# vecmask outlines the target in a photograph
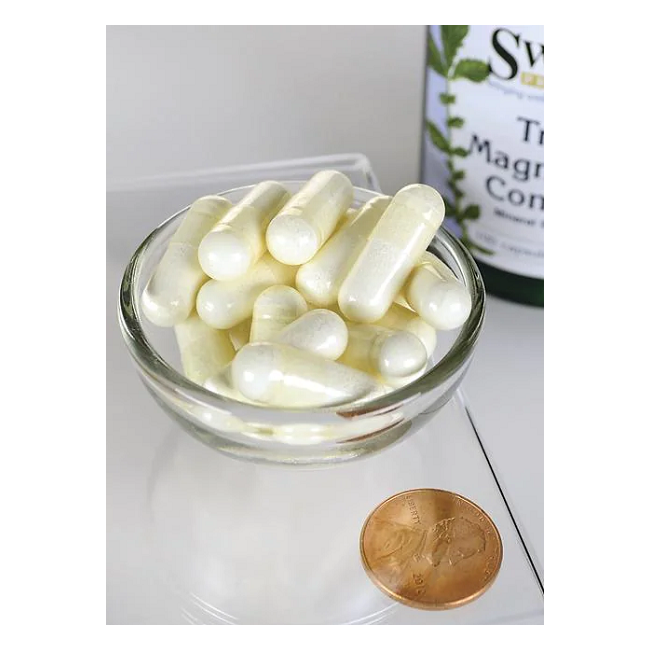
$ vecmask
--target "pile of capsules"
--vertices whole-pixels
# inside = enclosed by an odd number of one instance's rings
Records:
[[[144,290],[142,305],[146,317],[155,325],[174,328],[186,378],[226,397],[244,402],[287,408],[320,407],[366,401],[407,384],[424,373],[437,342],[436,331],[461,327],[471,311],[470,294],[443,262],[426,250],[444,219],[444,203],[439,193],[428,185],[407,185],[392,197],[378,196],[353,211],[353,185],[342,172],[322,170],[292,196],[280,182],[260,182],[235,206],[221,196],[206,196],[195,201],[184,217]]]

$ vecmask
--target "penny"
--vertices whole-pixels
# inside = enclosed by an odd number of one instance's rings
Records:
[[[397,494],[383,501],[367,518],[360,535],[360,550],[364,567],[369,577],[384,593],[403,604],[420,609],[439,610],[461,606],[481,596],[494,582],[502,562],[502,542],[498,531],[492,520],[480,507],[458,494],[438,489],[416,489]]]

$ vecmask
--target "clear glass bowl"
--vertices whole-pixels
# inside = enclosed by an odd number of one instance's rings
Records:
[[[447,264],[472,295],[472,311],[463,327],[452,332],[439,332],[438,344],[428,371],[412,383],[379,398],[361,404],[309,409],[290,409],[268,408],[243,403],[212,393],[183,376],[173,329],[153,326],[142,316],[141,299],[144,287],[167,247],[168,243],[188,208],[185,208],[165,221],[144,240],[129,262],[122,280],[119,299],[119,317],[122,334],[144,385],[164,411],[193,436],[209,446],[232,456],[254,460],[300,465],[336,463],[376,452],[420,429],[450,400],[468,368],[483,322],[485,306],[485,290],[479,271],[468,251],[457,238],[441,227],[429,248]],[[353,207],[357,208],[379,194],[355,187]],[[219,193],[233,203],[237,202],[254,186],[246,186]],[[286,181],[285,185],[292,192],[298,191],[305,181]]]

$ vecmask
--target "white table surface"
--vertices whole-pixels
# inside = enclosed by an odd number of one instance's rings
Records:
[[[442,447],[428,428],[380,455],[381,463],[416,463],[419,471],[435,475],[435,486],[455,490],[482,505],[498,525],[504,542],[504,566],[494,586],[476,602],[451,612],[423,612],[400,606],[386,622],[393,624],[452,624],[456,623],[533,624],[543,623],[543,602],[540,582],[543,578],[543,310],[513,304],[488,296],[485,327],[472,365],[463,384],[464,404],[457,398],[434,419],[438,428],[448,419],[450,426],[463,419],[466,405],[474,424],[464,423],[456,435],[447,437]],[[107,291],[107,383],[109,390],[107,410],[107,623],[114,624],[188,623],[196,617],[164,592],[142,529],[142,516],[152,464],[161,449],[174,444],[186,458],[204,459],[203,446],[187,437],[162,413],[139,382],[120,337],[115,314],[118,282],[127,259],[148,230],[198,194],[190,185],[180,185],[163,196],[153,188],[117,190],[108,194]],[[394,479],[383,496],[414,486]]]
[[[544,443],[543,418],[543,371],[544,367],[543,348],[544,309],[516,304],[488,295],[485,325],[473,361],[464,381],[463,391],[467,398],[468,407],[497,479],[503,491],[542,582],[544,569],[543,496],[543,465]]]

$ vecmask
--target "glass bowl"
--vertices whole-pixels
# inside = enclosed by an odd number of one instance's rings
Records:
[[[482,327],[485,305],[485,289],[479,272],[470,254],[457,238],[441,227],[428,249],[445,262],[470,292],[472,303],[471,313],[463,326],[453,332],[438,332],[438,344],[428,370],[415,381],[384,396],[359,404],[307,409],[284,409],[258,406],[236,401],[214,393],[187,379],[182,373],[173,328],[160,328],[150,324],[143,315],[141,301],[144,287],[188,208],[185,208],[165,221],[144,240],[128,263],[121,283],[119,299],[119,318],[122,334],[143,383],[161,408],[187,432],[207,445],[229,455],[252,460],[299,465],[327,464],[354,459],[380,450],[421,428],[450,400],[467,370]],[[354,188],[354,209],[380,194],[365,189]],[[235,204],[251,190],[252,185],[219,193]],[[306,181],[286,181],[285,186],[294,194]]]

